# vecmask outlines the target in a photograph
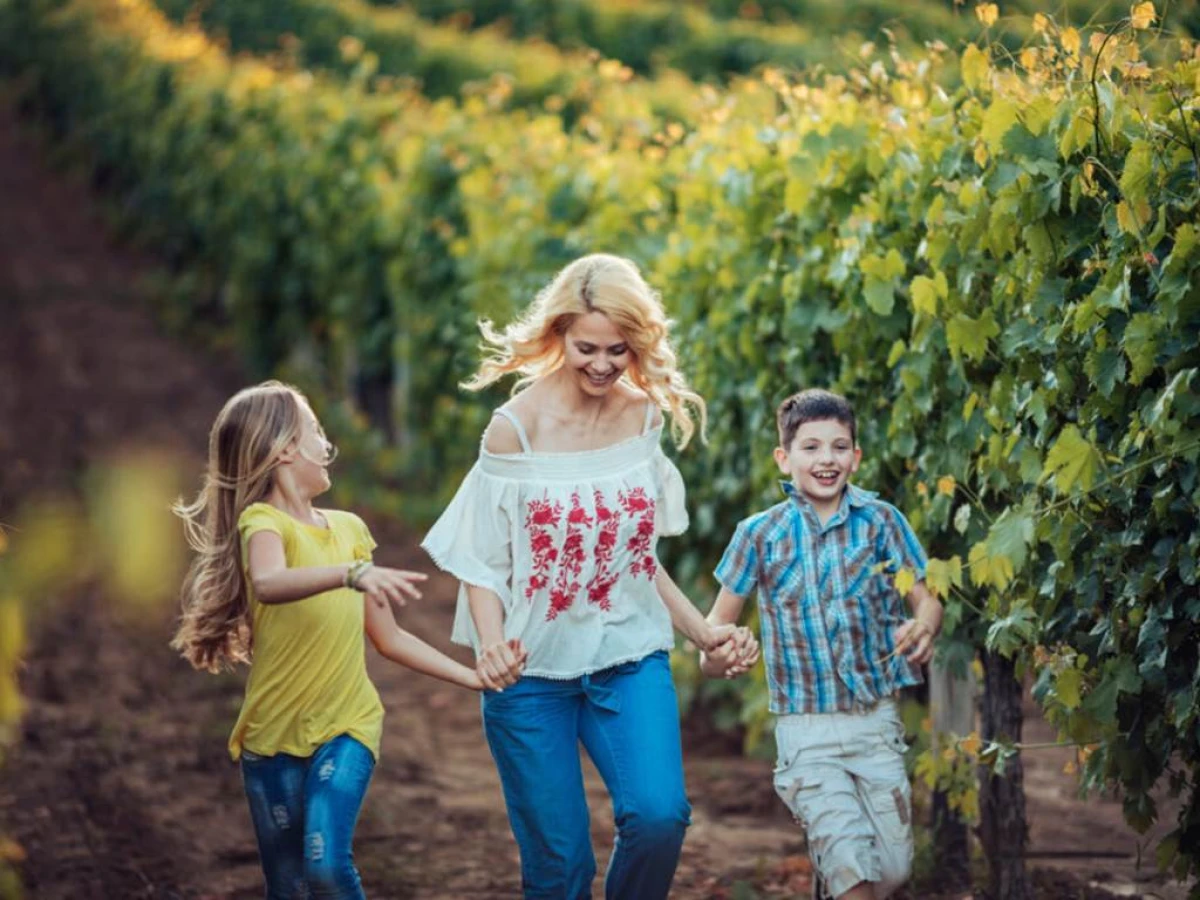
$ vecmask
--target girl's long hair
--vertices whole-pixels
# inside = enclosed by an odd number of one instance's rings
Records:
[[[698,417],[702,441],[708,421],[704,399],[689,387],[677,364],[677,358],[669,339],[670,325],[658,294],[647,284],[632,260],[606,254],[591,254],[569,264],[542,290],[523,314],[500,332],[487,320],[480,322],[485,356],[477,372],[461,386],[469,390],[481,390],[514,371],[521,374],[516,390],[559,368],[564,362],[563,336],[577,317],[598,311],[606,315],[623,334],[635,357],[626,374],[629,379],[646,393],[658,407],[670,413],[674,438],[679,447],[685,447],[697,430],[692,412]]]
[[[300,435],[303,397],[295,388],[277,381],[269,381],[240,391],[224,405],[210,432],[207,467],[202,487],[193,504],[178,501],[172,510],[183,519],[188,542],[196,554],[182,587],[182,621],[171,643],[195,668],[214,672],[250,661],[252,649],[251,621],[246,584],[243,576],[238,520],[245,507],[266,497],[273,485],[273,475],[281,452]]]

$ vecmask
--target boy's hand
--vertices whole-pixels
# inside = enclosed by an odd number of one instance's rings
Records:
[[[356,579],[354,586],[381,608],[387,608],[390,601],[404,607],[407,603],[407,598],[420,599],[422,595],[417,585],[429,579],[427,574],[418,572],[377,566],[371,566]]]
[[[734,636],[725,646],[732,645],[736,656],[724,673],[724,677],[732,679],[745,673],[758,661],[760,654],[759,644],[750,629],[746,627],[739,627]]]
[[[759,657],[759,645],[749,628],[742,627],[735,629],[723,643],[705,653],[702,662],[702,668],[708,677],[717,677],[734,678],[743,674],[756,663]]]
[[[933,656],[935,632],[930,626],[917,618],[907,620],[898,627],[896,634],[896,645],[892,655],[906,654],[909,661],[919,665],[923,665],[929,662]]]
[[[494,643],[481,649],[476,662],[476,671],[484,689],[500,692],[506,687],[516,683],[525,668],[528,658],[528,651],[519,639],[514,638],[507,641]]]

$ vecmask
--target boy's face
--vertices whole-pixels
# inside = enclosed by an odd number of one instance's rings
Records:
[[[774,456],[781,472],[790,476],[797,489],[818,507],[826,507],[839,502],[849,477],[858,470],[862,451],[856,447],[848,426],[836,420],[829,419],[806,422],[799,427],[789,448],[776,447]]]

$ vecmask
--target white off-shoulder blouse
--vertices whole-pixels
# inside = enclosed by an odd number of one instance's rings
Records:
[[[555,453],[533,452],[518,420],[500,411],[513,421],[525,451],[519,454],[493,454],[481,446],[479,457],[449,505],[421,543],[438,566],[461,580],[451,640],[478,649],[479,641],[468,607],[466,584],[491,589],[503,602],[505,639],[520,638],[530,652],[526,675],[563,679],[579,677],[674,646],[670,615],[655,587],[657,537],[683,533],[688,524],[682,477],[660,447],[662,427],[645,428],[640,435],[598,450]]]

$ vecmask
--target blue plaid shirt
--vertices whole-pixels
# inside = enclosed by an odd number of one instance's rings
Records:
[[[771,713],[777,714],[834,712],[866,707],[922,680],[921,670],[902,656],[890,656],[895,646],[895,629],[910,616],[891,576],[905,567],[919,580],[924,579],[927,558],[909,523],[895,507],[878,499],[876,494],[848,484],[839,510],[822,526],[813,507],[789,481],[782,486],[789,498],[740,522],[714,576],[729,591],[744,598],[758,588],[762,651],[766,668]]]

